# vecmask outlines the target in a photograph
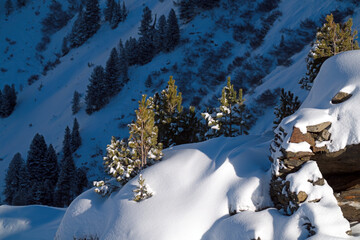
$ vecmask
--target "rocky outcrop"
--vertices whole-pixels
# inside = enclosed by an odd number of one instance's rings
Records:
[[[353,95],[348,93],[342,92],[341,91],[339,92],[332,98],[331,103],[334,104],[338,104],[344,102],[350,98]]]
[[[293,127],[292,132],[288,133],[280,126],[276,131],[275,138],[270,148],[273,156],[269,159],[278,161],[278,168],[272,179],[271,186],[271,196],[275,205],[279,209],[283,209],[286,213],[291,214],[296,211],[301,203],[307,200],[308,193],[301,191],[297,193],[290,191],[290,182],[287,180],[288,176],[298,171],[304,164],[310,160],[315,160],[324,178],[314,179],[304,179],[304,181],[308,181],[317,186],[323,186],[326,182],[333,188],[336,199],[343,212],[345,218],[351,221],[360,221],[360,144],[348,146],[346,148],[336,152],[329,152],[325,144],[330,143],[331,137],[330,131],[331,126],[331,122],[324,122],[316,125],[306,127],[307,133],[302,133],[298,127]],[[306,142],[310,145],[310,151],[302,151],[292,152],[283,148],[283,141],[288,134],[290,134],[289,141],[291,143],[298,144]],[[320,201],[320,199],[311,199],[312,202]]]

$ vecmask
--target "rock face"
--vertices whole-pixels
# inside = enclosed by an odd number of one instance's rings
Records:
[[[341,91],[339,92],[332,98],[331,103],[334,104],[338,104],[344,102],[350,98],[353,95],[348,93],[342,92]]]
[[[350,221],[360,221],[360,144],[348,146],[346,148],[336,152],[329,152],[325,144],[330,142],[331,135],[329,131],[331,127],[331,122],[324,122],[319,124],[306,127],[307,133],[302,133],[299,128],[294,127],[291,133],[287,133],[281,126],[276,131],[275,138],[270,148],[272,154],[271,161],[277,160],[279,164],[277,173],[273,175],[271,186],[271,196],[273,201],[278,209],[282,209],[289,214],[291,214],[298,209],[300,203],[305,202],[309,193],[302,191],[298,193],[291,192],[289,186],[288,176],[298,171],[307,161],[311,160],[316,161],[319,168],[324,178],[320,178],[315,180],[307,180],[314,185],[323,186],[326,182],[334,189],[334,194],[343,212],[344,217]],[[306,152],[302,151],[294,152],[290,152],[282,148],[284,139],[288,134],[291,134],[289,142],[296,144],[305,142],[310,145],[310,151]],[[310,201],[316,202],[317,198]]]

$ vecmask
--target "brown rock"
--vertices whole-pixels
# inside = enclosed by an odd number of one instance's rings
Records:
[[[304,161],[297,159],[284,159],[284,161],[283,161],[285,165],[285,166],[294,168],[297,167],[301,166],[305,161]]]
[[[287,151],[286,153],[285,151],[285,158],[291,159],[289,158],[296,159],[294,158],[299,159],[308,159],[309,156],[313,156],[315,154],[312,152],[291,152]]]
[[[338,104],[343,102],[349,99],[352,95],[352,94],[347,93],[343,92],[339,92],[332,98],[331,103],[334,104]]]
[[[325,122],[315,125],[307,126],[306,129],[307,127],[307,132],[318,133],[319,133],[325,129],[329,128],[331,126],[331,122]]]
[[[304,191],[300,191],[297,195],[297,199],[299,203],[300,203],[304,202],[307,198],[308,196]]]
[[[326,141],[330,140],[330,136],[331,136],[330,132],[326,129],[324,129],[321,133],[321,137],[322,137],[324,141]]]
[[[316,145],[315,144],[315,141],[313,137],[312,137],[310,133],[303,134],[300,130],[299,128],[295,127],[294,126],[292,134],[290,138],[290,142],[292,143],[296,143],[307,142],[312,146]]]

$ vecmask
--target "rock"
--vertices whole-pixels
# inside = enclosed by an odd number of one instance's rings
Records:
[[[324,129],[321,133],[321,135],[320,135],[324,141],[326,141],[330,140],[330,136],[331,136],[330,132],[326,129]]]
[[[343,92],[339,92],[332,98],[331,103],[334,104],[338,104],[344,102],[349,99],[352,95],[352,94],[347,93]]]
[[[292,152],[286,151],[285,154],[285,159],[291,159],[289,158],[296,159],[304,159],[304,157],[307,161],[309,158],[309,157],[315,155],[313,152]]]
[[[319,133],[325,129],[330,128],[331,124],[331,122],[325,122],[315,125],[307,126],[306,129],[307,127],[307,132],[318,133]]]
[[[297,199],[299,203],[305,202],[308,196],[304,191],[300,191],[297,195]]]
[[[292,134],[290,138],[290,142],[292,143],[296,143],[307,142],[312,146],[316,145],[315,144],[315,141],[311,134],[309,133],[303,134],[300,130],[299,128],[295,127],[294,126]]]

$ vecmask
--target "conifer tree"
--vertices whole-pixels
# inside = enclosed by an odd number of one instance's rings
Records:
[[[0,94],[1,99],[0,104],[0,116],[2,117],[6,117],[10,116],[14,109],[16,105],[16,102],[17,98],[14,84],[11,86],[10,86],[6,84],[3,89],[2,94]]]
[[[22,158],[20,153],[16,153],[18,154],[15,154],[9,165],[5,178],[5,188],[3,193],[5,198],[4,201],[9,204],[12,205],[14,204],[14,199],[23,186],[21,186],[22,178],[25,176],[22,176],[22,168],[24,168],[25,164],[24,160]]]
[[[106,2],[106,6],[104,10],[104,13],[105,21],[108,21],[110,23],[112,20],[113,15],[114,7],[116,3],[115,4],[115,0],[107,0]]]
[[[59,30],[66,25],[70,17],[66,12],[62,10],[62,5],[58,2],[56,0],[52,0],[52,1],[49,7],[49,12],[46,17],[42,20],[42,27],[41,29],[43,33],[48,34],[52,34]]]
[[[161,92],[161,96],[156,94],[154,98],[155,116],[155,121],[158,128],[158,138],[165,148],[175,144],[176,135],[178,135],[178,128],[177,123],[180,117],[180,113],[181,113],[183,109],[182,104],[182,96],[181,92],[177,93],[177,86],[175,85],[175,81],[171,75],[170,77],[167,88]]]
[[[30,148],[28,152],[27,163],[27,167],[29,174],[29,181],[34,184],[42,182],[43,178],[47,171],[46,166],[46,160],[47,146],[45,140],[43,136],[37,133],[34,137],[31,143]]]
[[[147,7],[145,7],[143,11],[143,13],[141,23],[139,29],[139,34],[140,36],[138,44],[139,49],[138,64],[139,62],[142,66],[143,65],[151,61],[154,55],[154,43],[153,39],[154,35],[154,29],[152,25],[152,14],[151,10]]]
[[[195,17],[196,13],[195,14],[196,6],[195,0],[181,0],[180,3],[180,18],[184,23],[188,23],[189,22]]]
[[[123,46],[121,41],[120,40],[119,47],[119,63],[118,63],[120,83],[121,87],[122,87],[129,81],[128,72],[128,61],[126,52],[124,47]]]
[[[166,35],[166,51],[171,51],[179,44],[180,40],[180,31],[176,14],[174,10],[175,9],[171,9],[167,20]]]
[[[82,9],[81,9],[78,14],[78,16],[74,23],[72,27],[71,33],[69,35],[68,39],[70,43],[70,48],[75,48],[81,46],[87,39],[85,27],[84,18],[84,13]]]
[[[119,56],[117,51],[114,47],[111,52],[110,56],[106,63],[105,72],[105,82],[106,88],[108,95],[108,97],[112,97],[116,95],[121,89],[121,83],[119,79],[120,74],[119,67]]]
[[[88,187],[88,180],[86,175],[86,171],[82,168],[77,168],[79,169],[76,169],[75,181],[74,194],[76,196],[80,195],[84,190],[84,189]]]
[[[79,112],[80,108],[80,100],[81,94],[79,92],[75,91],[74,92],[72,102],[72,114],[74,115]]]
[[[134,196],[133,200],[137,202],[139,202],[146,199],[151,197],[153,195],[147,184],[145,184],[145,180],[142,176],[140,173],[138,181],[139,186],[135,189],[133,190],[134,194]]]
[[[80,147],[82,142],[79,131],[79,124],[76,118],[74,120],[71,136],[71,144],[72,152],[74,152]]]
[[[146,95],[143,95],[141,101],[139,101],[139,109],[135,111],[136,113],[136,121],[130,124],[130,130],[129,145],[135,152],[136,157],[141,160],[141,168],[148,164],[148,160],[157,160],[161,159],[162,155],[162,144],[157,142],[158,133],[158,129],[155,125],[154,119],[155,115],[153,107],[153,98],[146,99]]]
[[[148,88],[152,87],[152,83],[153,85],[151,75],[148,75],[148,76],[145,82],[145,87]]]
[[[97,31],[100,27],[100,12],[99,1],[97,0],[87,0],[85,4],[85,11],[83,17],[83,23],[85,27],[86,36],[86,40],[93,36]]]
[[[6,0],[5,5],[5,15],[8,16],[12,13],[14,9],[13,6],[12,1],[10,0]]]
[[[312,48],[310,51],[306,60],[307,62],[307,72],[305,77],[300,80],[301,87],[305,89],[310,90],[313,82],[320,70],[320,68],[326,59],[341,52],[357,49],[360,49],[357,40],[357,31],[352,31],[352,20],[351,18],[343,24],[335,23],[333,15],[326,15],[325,23],[316,34],[316,41],[312,44]]]
[[[179,118],[177,122],[177,133],[175,137],[174,142],[178,145],[188,143],[193,143],[203,141],[205,140],[205,134],[207,131],[207,126],[204,125],[201,120],[197,115],[195,109],[195,107],[191,106],[190,105],[189,109],[184,109],[181,113]]]
[[[65,130],[65,132],[63,142],[63,150],[62,148],[63,154],[63,159],[64,159],[69,156],[72,156],[72,152],[71,139],[71,135],[70,128],[67,126]]]
[[[164,44],[167,40],[167,26],[166,17],[163,15],[161,15],[158,22],[154,45],[155,45],[157,51],[155,52],[165,51],[166,49],[166,44]]]
[[[122,16],[121,7],[120,3],[115,3],[113,10],[112,18],[110,22],[111,28],[114,29],[118,26],[119,22],[123,21],[122,20]]]
[[[48,185],[53,187],[49,190],[52,192],[52,195],[58,179],[59,172],[59,169],[57,157],[56,152],[52,144],[50,144],[47,150],[45,164],[46,162],[46,172],[44,175],[44,179],[49,181]]]
[[[130,66],[137,64],[138,64],[139,60],[139,52],[138,43],[136,39],[131,37],[125,42],[125,52],[129,67]]]
[[[17,192],[15,192],[15,196],[14,194],[12,205],[25,205],[29,203],[29,198],[30,200],[29,193],[29,185],[30,187],[29,176],[28,171],[25,163],[19,167],[19,174],[21,177],[19,183],[19,188]]]
[[[108,101],[107,93],[107,89],[105,83],[105,77],[104,68],[101,66],[96,66],[93,71],[89,80],[90,82],[87,87],[86,98],[85,96],[86,106],[86,111],[89,115],[90,114],[101,109]]]
[[[122,6],[121,11],[122,21],[125,21],[126,17],[127,19],[128,11],[125,5],[125,1],[124,0]]]
[[[274,124],[275,124],[274,128],[276,128],[284,118],[291,115],[299,108],[301,104],[296,95],[294,98],[294,94],[290,91],[286,92],[285,91],[282,87],[280,97],[280,101],[279,105],[275,107],[275,109],[274,113],[276,118],[275,117]]]

